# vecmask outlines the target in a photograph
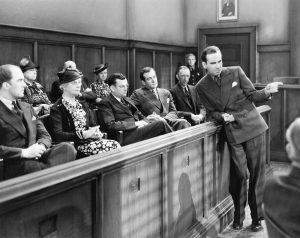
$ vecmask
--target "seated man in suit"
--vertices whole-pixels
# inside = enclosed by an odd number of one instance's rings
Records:
[[[200,102],[198,95],[195,90],[195,86],[189,85],[188,84],[190,77],[190,73],[189,69],[185,66],[180,66],[177,71],[176,76],[178,82],[170,91],[173,97],[175,106],[177,110],[190,113],[185,117],[189,122],[189,123],[193,125],[200,124],[201,121],[204,121],[206,115],[206,111],[204,107]]]
[[[44,169],[56,165],[76,159],[76,149],[70,144],[66,143],[62,143],[50,149],[51,143],[51,138],[41,121],[36,119],[36,116],[31,105],[25,102],[17,101],[18,98],[22,98],[24,95],[24,90],[26,86],[23,73],[19,67],[14,65],[2,65],[0,68],[0,129],[1,133],[0,142],[0,156],[4,161],[4,175],[5,179],[11,178],[28,173]]]
[[[286,151],[288,156],[292,163],[290,173],[269,179],[266,184],[263,197],[264,209],[264,219],[265,217],[269,237],[300,237],[300,228],[299,224],[300,218],[300,146],[300,118],[296,118],[289,127],[286,132],[286,140],[287,138]]]
[[[99,110],[96,112],[99,113],[106,131],[110,134],[114,134],[118,131],[122,130],[124,134],[123,135],[123,145],[129,144],[154,137],[160,135],[167,133],[172,132],[172,130],[167,123],[163,120],[158,120],[158,116],[152,115],[146,118],[136,107],[130,98],[126,97],[127,93],[128,86],[128,82],[125,76],[119,73],[115,73],[109,77],[107,82],[110,88],[111,92],[106,98],[103,98],[99,104]]]
[[[189,122],[184,119],[179,118],[187,115],[187,113],[181,112],[177,112],[176,108],[174,104],[173,98],[170,91],[161,88],[157,88],[158,84],[156,73],[154,69],[150,67],[146,67],[141,70],[140,77],[143,87],[134,91],[131,96],[131,98],[136,106],[145,116],[154,115],[160,115],[160,120],[162,119],[166,120],[169,125],[175,130],[183,129],[191,126]]]

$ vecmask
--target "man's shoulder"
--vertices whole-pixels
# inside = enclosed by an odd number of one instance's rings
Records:
[[[179,88],[179,84],[178,83],[176,84],[169,90],[171,93],[176,92]]]

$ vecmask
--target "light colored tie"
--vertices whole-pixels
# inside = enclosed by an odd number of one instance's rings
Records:
[[[153,94],[154,94],[157,99],[158,99],[158,95],[155,89],[151,90]]]

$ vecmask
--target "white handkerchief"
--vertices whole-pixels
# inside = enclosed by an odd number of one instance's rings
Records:
[[[169,103],[170,99],[171,98],[167,98],[167,103]]]
[[[33,122],[34,120],[35,122],[36,118],[33,114],[32,119]]]
[[[238,83],[234,81],[232,84],[232,87],[235,87],[237,84]]]

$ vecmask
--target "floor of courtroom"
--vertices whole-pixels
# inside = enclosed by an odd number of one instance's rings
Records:
[[[239,231],[236,231],[232,229],[231,224],[220,234],[219,233],[218,238],[265,238],[269,238],[267,233],[266,226],[264,221],[262,221],[263,230],[262,230],[258,232],[252,232],[250,228],[251,224],[250,210],[248,205],[246,208],[246,220],[245,218],[243,229]],[[271,177],[272,176],[276,176],[287,173],[289,170],[289,164],[283,163],[271,162],[271,166],[270,170],[268,170],[266,175],[267,179]]]

